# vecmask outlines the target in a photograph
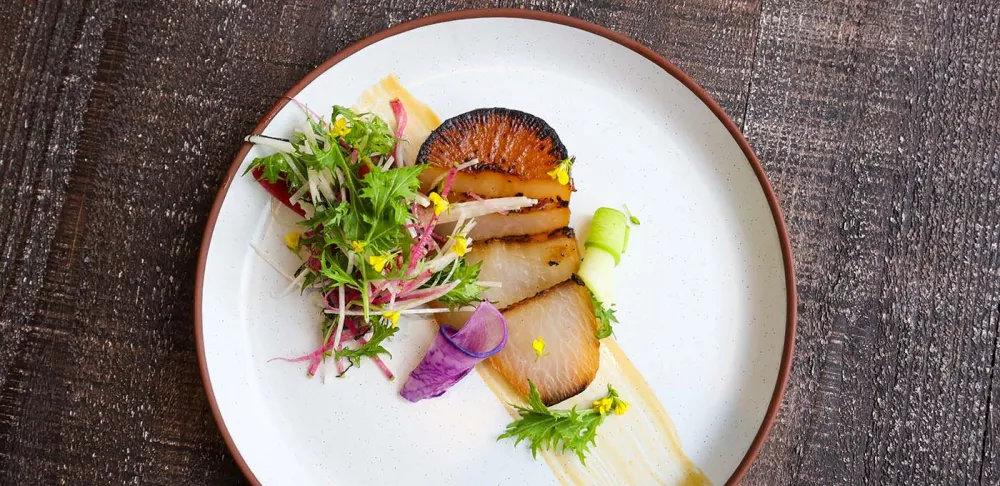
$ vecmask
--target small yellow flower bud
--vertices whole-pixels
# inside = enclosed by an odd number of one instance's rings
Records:
[[[458,236],[454,238],[454,243],[451,249],[456,254],[460,257],[464,256],[468,251],[468,240],[466,237]]]
[[[434,211],[435,215],[439,215],[448,210],[449,206],[448,200],[442,197],[436,192],[432,192],[427,198],[433,203],[434,207]]]
[[[369,263],[376,272],[382,272],[386,266],[389,260],[389,257],[385,256],[372,255],[367,258]]]
[[[284,239],[287,247],[294,251],[298,251],[300,243],[301,235],[299,232],[293,231],[285,235]]]

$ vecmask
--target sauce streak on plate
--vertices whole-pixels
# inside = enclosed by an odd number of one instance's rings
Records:
[[[600,365],[595,379],[584,392],[557,405],[561,409],[577,405],[581,410],[606,394],[607,385],[611,384],[631,406],[625,415],[608,417],[598,429],[596,442],[587,458],[586,466],[582,465],[574,454],[562,454],[552,451],[539,452],[563,485],[665,484],[672,485],[704,485],[712,484],[684,453],[672,421],[650,387],[612,337],[601,340]],[[522,403],[523,401],[497,372],[487,364],[481,364],[477,369],[491,390],[505,403]],[[507,406],[513,418],[517,418],[516,410]]]

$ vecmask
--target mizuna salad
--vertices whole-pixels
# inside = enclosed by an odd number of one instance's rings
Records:
[[[583,463],[598,431],[607,416],[624,414],[631,406],[609,382],[604,395],[588,403],[561,409],[548,408],[583,392],[593,382],[600,363],[600,340],[613,335],[612,272],[626,249],[630,227],[639,221],[626,212],[602,207],[594,216],[582,258],[569,223],[573,160],[552,128],[537,116],[502,108],[477,109],[448,119],[420,141],[419,153],[406,138],[407,108],[399,99],[392,99],[382,111],[392,117],[336,106],[324,117],[303,106],[304,124],[289,138],[252,135],[246,140],[265,147],[272,153],[252,160],[246,172],[276,199],[302,217],[297,229],[284,236],[286,246],[302,260],[290,285],[323,298],[316,350],[302,356],[282,359],[304,363],[311,377],[330,365],[340,377],[369,359],[391,380],[395,377],[385,344],[410,317],[434,317],[441,328],[420,364],[410,372],[399,393],[410,402],[442,395],[480,363],[502,376],[523,402],[514,406],[518,417],[499,436],[527,442],[533,454],[543,450],[574,453]]]
[[[532,198],[518,197],[468,202],[452,208],[448,201],[455,176],[464,166],[456,166],[443,175],[428,194],[419,193],[421,166],[404,163],[399,155],[402,142],[383,119],[369,114],[358,114],[345,107],[333,106],[331,121],[309,114],[306,126],[288,141],[253,135],[249,140],[276,150],[274,154],[254,160],[247,170],[277,199],[302,215],[301,230],[286,235],[287,246],[303,260],[293,282],[323,295],[322,344],[316,351],[299,359],[309,362],[309,375],[315,374],[323,360],[332,359],[340,376],[367,357],[373,360],[391,380],[394,376],[381,357],[387,353],[382,344],[392,337],[402,316],[460,309],[478,303],[486,283],[479,281],[479,266],[468,263],[464,257],[473,244],[469,235],[476,221],[464,215],[521,209],[536,203]],[[397,127],[405,126],[406,112],[396,103]],[[436,226],[451,222],[452,230],[445,234],[434,233]],[[447,305],[447,309],[429,309],[422,307],[432,301]]]

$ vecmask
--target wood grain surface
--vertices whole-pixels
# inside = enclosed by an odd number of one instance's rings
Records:
[[[1000,378],[995,371],[1000,333],[1000,2],[992,0],[715,0],[447,1],[415,0],[256,0],[96,1],[9,0],[0,4],[0,484],[243,484],[211,417],[196,364],[192,322],[195,262],[210,204],[241,139],[282,92],[318,64],[352,42],[408,19],[457,8],[499,6],[549,10],[599,23],[649,45],[688,72],[711,93],[746,132],[780,197],[793,240],[800,295],[800,315],[793,372],[778,422],[744,484],[1000,484]]]

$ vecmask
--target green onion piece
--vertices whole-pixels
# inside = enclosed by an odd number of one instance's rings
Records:
[[[595,212],[585,243],[585,253],[578,275],[584,282],[593,294],[595,298],[605,306],[610,308],[613,302],[613,269],[619,264],[621,255],[626,248],[629,232],[628,219],[624,213],[615,209],[602,207]]]
[[[620,258],[626,239],[627,219],[625,214],[615,209],[602,207],[595,212],[585,244],[586,249],[594,247],[602,249],[614,258],[615,267],[619,264]]]
[[[614,282],[613,273],[615,262],[612,255],[600,248],[594,247],[586,249],[578,274],[597,300],[606,306],[610,306],[613,302],[613,292]]]

